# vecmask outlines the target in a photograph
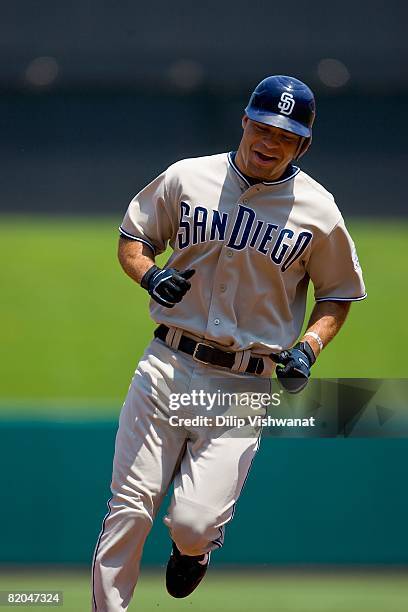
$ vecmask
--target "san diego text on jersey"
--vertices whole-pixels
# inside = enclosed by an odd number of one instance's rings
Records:
[[[312,232],[304,230],[296,233],[291,229],[259,219],[253,209],[242,204],[238,204],[238,210],[234,223],[229,227],[229,215],[226,211],[221,213],[217,210],[211,210],[199,205],[195,206],[193,210],[191,205],[183,201],[180,204],[180,228],[177,235],[178,248],[182,250],[190,246],[210,241],[228,241],[225,245],[229,248],[240,251],[249,247],[270,258],[276,265],[281,265],[282,272],[288,269],[303,253],[311,241],[313,236]]]

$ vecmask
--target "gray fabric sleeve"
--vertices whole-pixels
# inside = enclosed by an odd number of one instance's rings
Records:
[[[316,302],[333,300],[344,301],[357,301],[366,298],[366,292],[361,269],[353,240],[347,230],[342,217],[329,235],[320,239],[312,251],[306,266],[307,271],[314,286],[314,293]]]
[[[176,209],[174,200],[169,193],[167,184],[166,171],[155,179],[137,194],[130,203],[119,230],[124,237],[140,241],[150,246],[156,255],[165,251],[169,240],[175,231],[175,213]]]

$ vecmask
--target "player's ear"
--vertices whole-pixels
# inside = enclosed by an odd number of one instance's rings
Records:
[[[242,127],[244,130],[247,124],[249,119],[247,115],[245,114],[242,118]]]

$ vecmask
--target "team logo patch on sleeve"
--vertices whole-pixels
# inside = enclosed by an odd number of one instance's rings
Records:
[[[352,259],[354,267],[355,270],[358,271],[362,268],[361,267],[357,253],[355,245],[353,243],[352,254]]]

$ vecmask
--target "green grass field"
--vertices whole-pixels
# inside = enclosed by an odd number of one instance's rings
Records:
[[[155,327],[148,314],[148,296],[122,273],[116,258],[118,218],[80,218],[0,217],[0,274],[2,326],[0,348],[0,417],[29,418],[110,417],[118,414],[136,364]],[[205,582],[193,596],[185,600],[173,600],[165,593],[163,575],[144,573],[129,611],[145,611],[246,612],[252,611],[295,612],[406,612],[408,597],[408,583],[402,573],[349,571],[334,572],[256,571],[223,573],[214,566]],[[325,351],[313,370],[314,377],[407,377],[407,367],[403,348],[407,343],[406,307],[408,290],[406,281],[408,221],[356,221],[349,224],[364,270],[369,299],[353,305],[349,319],[338,337]],[[63,590],[65,612],[82,612],[90,609],[89,574],[68,571],[0,570],[0,590]]]
[[[308,572],[282,572],[278,571],[255,573],[235,572],[223,573],[213,568],[211,572],[193,595],[183,600],[174,600],[166,594],[162,575],[148,574],[142,575],[128,612],[180,611],[201,612],[259,612],[266,610],[272,612],[405,612],[408,598],[408,584],[403,573],[355,572],[324,573]],[[90,591],[88,575],[79,573],[48,573],[44,575],[23,572],[19,574],[4,573],[0,580],[0,590],[63,590],[64,603],[61,609],[65,612],[85,612],[90,609]],[[1,606],[5,610],[11,610],[17,607]],[[24,609],[39,609],[33,606],[24,606]]]
[[[118,218],[74,218],[4,217],[0,217],[0,256],[3,263],[0,269],[2,327],[1,350],[2,375],[0,385],[0,410],[21,413],[54,411],[91,414],[95,412],[109,414],[118,412],[139,357],[151,337],[154,324],[149,320],[147,295],[122,273],[116,258]],[[359,220],[348,223],[357,245],[366,280],[368,299],[353,305],[349,319],[339,336],[325,351],[313,371],[315,377],[406,377],[407,369],[402,348],[407,342],[406,308],[408,289],[406,281],[408,222],[404,220],[386,221]]]

